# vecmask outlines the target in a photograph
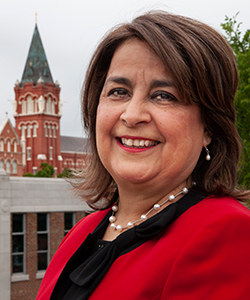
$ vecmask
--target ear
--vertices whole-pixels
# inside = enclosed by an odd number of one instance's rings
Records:
[[[205,147],[209,145],[211,143],[212,139],[209,135],[207,131],[205,129],[204,134],[203,143],[203,147]]]

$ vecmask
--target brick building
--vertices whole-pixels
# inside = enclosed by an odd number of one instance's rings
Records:
[[[84,167],[86,158],[88,154],[86,146],[87,140],[83,138],[60,136],[60,121],[62,114],[62,109],[63,103],[60,99],[60,87],[58,81],[54,82],[52,76],[39,32],[36,23],[21,81],[16,81],[14,89],[15,93],[15,99],[11,101],[15,120],[15,130],[7,116],[0,128],[0,166],[6,170],[12,176],[21,176],[25,173],[30,173],[35,174],[39,169],[41,163],[45,162],[53,166],[56,175],[61,173],[65,167],[79,169]]]
[[[70,184],[63,179],[55,178],[40,178],[18,177],[9,176],[3,169],[0,169],[0,274],[0,300],[34,300],[47,266],[64,236],[74,224],[86,215],[90,210],[86,203],[76,198],[70,190]]]
[[[56,175],[61,173],[64,168],[83,169],[88,154],[87,139],[60,135],[60,121],[62,114],[62,102],[60,98],[60,87],[58,82],[54,82],[36,24],[21,81],[17,81],[14,88],[15,98],[12,102],[15,127],[11,123],[7,114],[0,128],[0,300],[34,300],[48,264],[64,236],[74,224],[86,215],[90,210],[86,203],[74,197],[73,193],[69,193],[70,185],[64,179],[54,178],[36,178],[22,177],[23,174],[29,172],[35,174],[39,169],[41,162],[45,162],[53,166]]]

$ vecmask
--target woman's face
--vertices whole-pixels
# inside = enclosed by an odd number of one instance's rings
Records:
[[[130,183],[135,184],[146,184],[146,186],[159,189],[168,186],[176,187],[189,178],[198,160],[203,146],[207,144],[207,139],[201,119],[199,109],[195,106],[182,104],[182,96],[177,89],[170,74],[159,58],[147,44],[136,39],[132,39],[123,43],[116,51],[114,55],[100,96],[97,112],[96,130],[97,148],[100,158],[104,166],[118,184]]]

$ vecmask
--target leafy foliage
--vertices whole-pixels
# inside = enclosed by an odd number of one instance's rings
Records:
[[[64,168],[63,172],[58,175],[58,178],[64,178],[64,177],[68,178],[72,176],[72,170],[68,168]]]
[[[37,174],[34,175],[30,173],[26,173],[22,176],[27,177],[53,177],[54,171],[53,166],[48,164],[49,163],[41,163],[40,168],[41,170],[38,171]]]
[[[220,25],[225,32],[227,41],[229,42],[235,54],[237,62],[239,73],[239,86],[237,94],[235,100],[235,105],[237,113],[237,128],[242,139],[244,150],[244,164],[239,175],[239,184],[245,187],[250,188],[250,30],[248,29],[244,34],[240,31],[240,27],[242,23],[238,23],[236,19],[239,13],[238,12],[235,16],[230,18],[226,16],[225,18],[225,22]],[[243,156],[242,161],[243,163]]]

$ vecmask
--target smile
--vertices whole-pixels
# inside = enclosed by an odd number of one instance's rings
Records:
[[[123,138],[119,138],[120,143],[124,146],[134,148],[147,148],[152,147],[158,144],[160,142],[156,141],[140,139]]]

